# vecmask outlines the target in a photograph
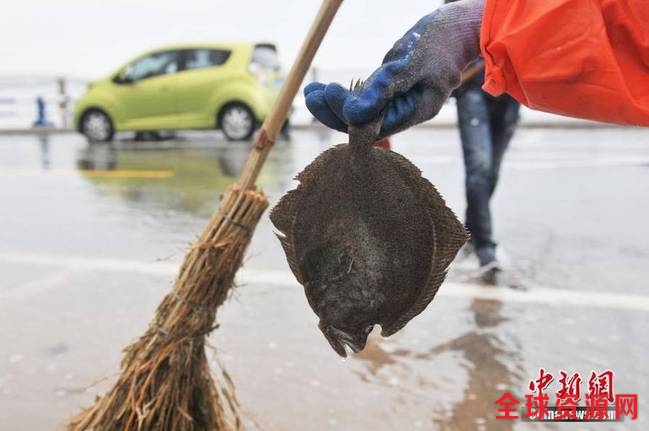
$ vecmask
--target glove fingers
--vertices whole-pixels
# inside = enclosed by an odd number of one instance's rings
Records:
[[[327,85],[324,91],[325,97],[326,102],[333,112],[342,122],[347,123],[346,119],[343,113],[343,107],[351,93],[348,89],[337,83],[332,83]]]
[[[389,109],[393,114],[386,119],[391,126],[396,126],[399,121],[406,121],[405,112],[412,108],[412,95],[399,101],[400,95],[410,92],[421,79],[421,74],[426,65],[417,64],[416,51],[429,24],[439,12],[435,12],[423,18],[401,38],[394,45],[384,58],[384,64],[372,74],[360,91],[353,94],[345,106],[344,113],[349,122],[355,124],[364,124],[373,120],[383,109]]]
[[[343,108],[343,114],[350,124],[365,124],[375,119],[397,95],[409,92],[417,81],[418,75],[412,66],[410,57],[406,57],[385,64],[375,71],[365,83],[361,89],[353,93],[347,100]]]
[[[305,97],[313,91],[324,90],[326,86],[324,83],[318,82],[311,82],[305,86],[303,91]]]
[[[311,88],[307,95],[306,88],[305,89],[305,99],[306,105],[310,112],[321,122],[328,127],[343,132],[347,132],[347,126],[331,108],[326,100],[324,89],[317,89]]]
[[[449,94],[442,94],[438,88],[422,85],[404,94],[398,96],[388,106],[382,127],[381,135],[390,135],[406,129],[413,125],[429,120],[438,114],[443,104],[448,98]]]
[[[383,123],[381,129],[381,135],[386,136],[394,133],[400,126],[405,124],[410,121],[415,113],[416,103],[416,97],[412,90],[410,92],[397,96],[386,106]]]

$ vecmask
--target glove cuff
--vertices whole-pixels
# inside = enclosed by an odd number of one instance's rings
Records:
[[[437,76],[448,82],[441,82],[431,83],[443,88],[447,87],[449,91],[460,85],[461,73],[469,63],[480,56],[480,34],[482,18],[484,10],[484,0],[461,0],[441,6],[434,14],[428,27],[431,31],[438,33],[436,37],[425,38],[430,43],[441,44],[434,47],[429,47],[429,52],[434,54],[434,61],[440,69]],[[444,34],[443,38],[438,35]]]

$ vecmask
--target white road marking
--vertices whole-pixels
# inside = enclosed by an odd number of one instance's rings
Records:
[[[155,275],[174,275],[177,273],[180,263],[166,262],[150,262],[121,259],[101,258],[63,255],[30,253],[24,253],[20,252],[14,253],[0,252],[0,262],[19,264],[44,265],[44,266],[65,267],[81,271],[93,271],[102,270],[120,272],[141,273]]]
[[[60,270],[52,274],[48,274],[42,277],[34,279],[26,283],[9,288],[8,290],[0,291],[0,302],[6,303],[12,300],[21,300],[31,298],[43,292],[64,286],[67,282],[68,283],[75,271],[65,267]]]
[[[560,169],[573,168],[590,168],[613,167],[623,167],[649,165],[649,157],[631,155],[629,156],[593,157],[585,156],[579,159],[531,160],[512,160],[508,162],[504,162],[503,167],[507,169],[526,171],[535,170]]]
[[[51,170],[35,169],[5,169],[0,172],[0,177],[89,177],[110,178],[121,179],[125,178],[160,179],[167,179],[174,176],[174,171],[168,170],[105,170],[55,169]]]
[[[469,297],[474,298],[499,300],[503,302],[530,303],[543,304],[553,306],[578,306],[600,308],[610,308],[643,311],[649,312],[649,296],[623,293],[619,292],[611,293],[582,290],[573,290],[537,287],[532,287],[526,290],[513,289],[506,287],[491,287],[474,284],[447,282],[440,291],[440,296],[459,297],[464,298]]]
[[[538,287],[533,287],[527,290],[517,290],[504,287],[489,287],[468,283],[449,282],[445,283],[438,295],[444,297],[491,299],[509,303],[532,303],[553,306],[571,306],[633,310],[649,312],[649,296],[616,292],[612,293],[581,290],[572,290]],[[149,262],[132,260],[31,253],[11,252],[0,252],[0,262],[11,264],[24,264],[56,267],[63,269],[49,278],[39,279],[22,286],[25,291],[21,297],[35,294],[62,285],[72,272],[95,271],[109,271],[174,277],[179,269],[180,262]],[[242,268],[237,275],[237,283],[284,287],[299,286],[290,271],[276,270],[258,270]]]
[[[610,167],[628,167],[649,165],[649,156],[643,155],[627,155],[599,154],[595,156],[585,154],[571,153],[567,154],[562,152],[552,153],[544,152],[532,157],[527,153],[520,155],[513,154],[505,159],[502,168],[507,170],[526,171],[564,169],[599,168]],[[461,158],[458,156],[417,156],[417,163],[421,165],[430,164],[444,164],[461,163]]]

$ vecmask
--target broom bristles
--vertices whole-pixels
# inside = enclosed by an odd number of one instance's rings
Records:
[[[68,431],[168,431],[221,431],[242,430],[243,426],[233,385],[226,372],[222,369],[222,378],[216,381],[212,378],[205,350],[206,337],[215,328],[216,310],[227,298],[257,222],[268,205],[265,195],[256,189],[243,190],[232,184],[223,197],[218,209],[212,217],[195,245],[188,251],[172,290],[161,302],[145,334],[125,349],[119,378],[112,388],[90,407],[72,418],[68,426]]]

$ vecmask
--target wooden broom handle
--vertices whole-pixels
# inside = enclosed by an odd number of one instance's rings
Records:
[[[485,67],[485,63],[481,60],[474,65],[466,69],[462,72],[461,83],[461,85],[464,84],[476,75],[482,71]]]
[[[239,179],[239,186],[244,189],[253,187],[269,153],[288,115],[294,99],[309,69],[313,59],[333,19],[343,0],[323,0],[319,11],[313,23],[287,76],[273,107],[261,127],[255,138],[253,147]]]

